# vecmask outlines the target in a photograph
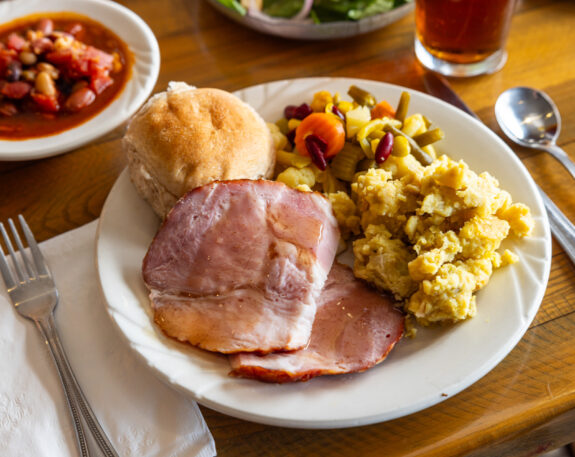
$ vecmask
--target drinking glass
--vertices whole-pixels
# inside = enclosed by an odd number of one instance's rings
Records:
[[[507,58],[505,47],[516,0],[415,0],[416,31],[415,44],[415,53],[420,62],[426,67],[447,76],[471,76],[496,72],[503,67]]]

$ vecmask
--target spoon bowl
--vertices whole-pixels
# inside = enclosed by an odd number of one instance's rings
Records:
[[[561,118],[558,110],[551,98],[542,91],[526,87],[515,87],[504,92],[500,95],[495,105],[495,112],[496,118],[503,132],[513,141],[521,146],[543,150],[549,153],[562,163],[575,179],[575,166],[563,149],[556,145],[556,141],[559,135],[561,127]]]

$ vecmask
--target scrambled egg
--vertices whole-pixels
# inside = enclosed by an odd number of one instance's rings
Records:
[[[355,275],[392,294],[403,303],[405,309],[419,324],[452,323],[474,316],[476,312],[475,292],[485,286],[495,269],[518,261],[517,256],[507,250],[499,252],[502,241],[509,236],[525,237],[531,233],[534,223],[528,207],[520,203],[513,203],[509,193],[499,188],[499,182],[488,173],[475,174],[463,160],[456,162],[444,155],[436,159],[429,166],[423,166],[410,155],[403,157],[389,157],[380,168],[373,168],[358,174],[351,186],[351,196],[343,192],[328,194],[344,236],[361,233],[353,243]]]

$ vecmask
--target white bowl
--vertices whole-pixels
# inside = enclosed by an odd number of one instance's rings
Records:
[[[105,0],[10,0],[0,2],[0,16],[2,24],[27,15],[46,12],[73,12],[87,16],[100,23],[112,31],[127,44],[134,56],[131,76],[119,96],[108,106],[94,117],[76,127],[51,136],[19,140],[0,140],[0,160],[13,161],[45,158],[63,153],[79,147],[107,133],[122,124],[132,116],[152,92],[158,77],[160,65],[160,53],[157,41],[152,31],[142,19],[130,10],[114,2]]]

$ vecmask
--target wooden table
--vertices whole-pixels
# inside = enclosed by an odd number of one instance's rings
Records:
[[[552,266],[548,288],[538,315],[519,344],[494,370],[463,392],[429,409],[385,423],[340,430],[294,430],[246,422],[203,408],[204,415],[213,434],[220,456],[442,456],[532,456],[575,440],[575,268],[554,241]],[[261,35],[231,22],[205,2],[197,0],[163,0],[160,7],[156,0],[127,0],[121,1],[148,22],[160,42],[162,64],[156,91],[164,90],[170,80],[183,80],[198,86],[214,86],[231,91],[271,80],[310,76],[335,76],[358,77],[400,84],[418,90],[423,90],[422,69],[415,60],[413,50],[414,17],[412,13],[384,30],[349,39],[319,42],[289,40]],[[452,80],[453,87],[488,126],[499,133],[492,108],[499,93],[518,84],[541,88],[556,100],[563,117],[563,129],[558,143],[575,159],[575,3],[570,0],[523,0],[513,21],[508,47],[509,61],[499,73],[466,80]],[[0,221],[23,212],[41,241],[96,219],[111,187],[126,164],[120,145],[123,126],[106,136],[68,154],[42,160],[22,162],[0,162]],[[535,179],[574,222],[575,216],[574,182],[565,170],[554,159],[543,153],[514,147]]]

